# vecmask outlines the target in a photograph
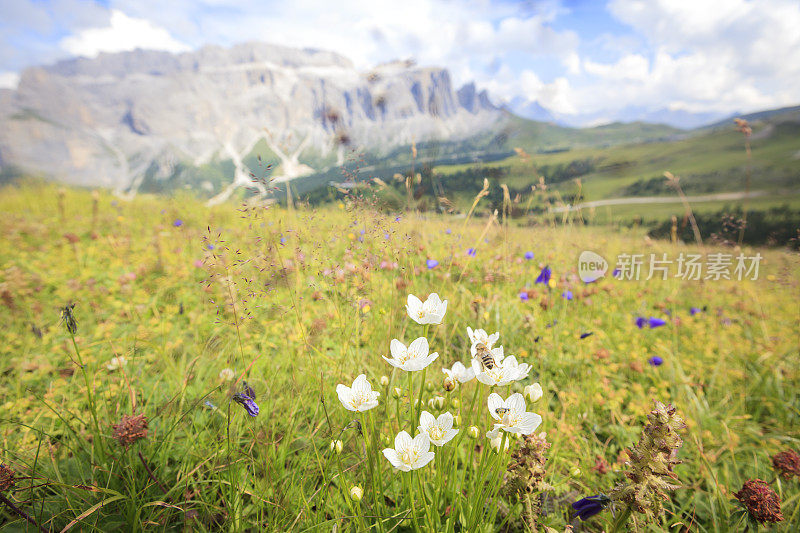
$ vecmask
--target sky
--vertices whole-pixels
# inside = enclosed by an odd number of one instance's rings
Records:
[[[363,70],[390,60],[413,58],[419,65],[448,67],[457,85],[471,81],[488,90],[496,104],[510,103],[518,107],[535,101],[560,119],[580,123],[601,123],[630,116],[630,109],[726,115],[800,104],[800,0],[550,0],[517,2],[509,0],[379,0],[293,1],[251,0],[0,0],[0,87],[15,88],[22,69],[71,57],[142,48],[183,52],[211,44],[229,46],[243,41],[258,40],[289,46],[318,48],[339,52]]]

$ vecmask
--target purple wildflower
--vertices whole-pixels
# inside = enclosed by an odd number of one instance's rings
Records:
[[[526,301],[530,298],[529,297],[526,291],[522,291],[518,295],[521,301]]]
[[[537,284],[541,283],[548,284],[551,278],[551,270],[549,266],[545,266],[541,271],[535,282]]]
[[[651,365],[657,367],[663,364],[663,359],[658,356],[654,356],[649,359],[650,366]]]
[[[690,311],[690,315],[693,316],[701,312],[702,310],[699,308],[695,307],[691,307],[689,313]]]
[[[477,256],[476,255],[476,249],[474,248],[469,248],[467,251],[467,255],[473,257]]]
[[[437,260],[433,259],[428,259],[426,262],[427,267],[428,269],[432,269],[436,268],[439,264],[439,262]]]
[[[527,251],[526,253],[525,251],[524,258],[527,260],[532,260],[534,257],[534,253],[531,251]]]
[[[573,298],[573,293],[569,290],[565,290],[562,294],[562,298],[566,299],[567,300],[572,300]]]
[[[662,326],[666,324],[666,321],[662,319],[653,317],[650,317],[648,321],[649,326],[651,329],[654,328]]]
[[[580,339],[584,339],[594,334],[592,333],[594,332],[585,332],[587,333],[583,333],[580,335]]]
[[[583,498],[573,503],[572,506],[579,518],[583,521],[587,520],[603,511],[610,502],[610,499],[606,496],[602,494]]]
[[[449,228],[445,230],[445,232],[448,236],[449,235],[452,233],[451,228],[450,230]]]
[[[621,274],[621,270],[619,268],[615,268],[612,272],[612,277],[617,278],[619,278]]]
[[[183,221],[181,219],[177,219],[173,222],[173,226],[176,227],[180,227],[183,225]]]
[[[256,417],[259,413],[259,407],[253,399],[249,397],[242,393],[235,393],[232,398],[235,402],[243,406],[249,416]]]
[[[635,322],[636,326],[640,329],[642,329],[647,322],[647,321],[644,317],[638,316],[640,317],[636,317]]]

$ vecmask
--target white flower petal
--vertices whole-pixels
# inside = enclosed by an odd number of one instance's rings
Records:
[[[502,398],[499,394],[495,393],[491,393],[488,398],[487,403],[489,411],[492,417],[498,420],[502,419],[496,412],[497,409],[506,406]]]
[[[420,419],[419,423],[420,427],[426,428],[430,428],[432,426],[436,424],[436,419],[429,411],[423,410],[420,415]]]
[[[405,431],[400,431],[397,435],[395,439],[395,450],[399,453],[397,454],[401,454],[406,450],[410,448],[413,444],[413,440],[409,434]]]
[[[517,413],[523,413],[526,411],[526,407],[525,402],[523,396],[519,393],[515,393],[510,396],[505,402],[505,407],[506,407]]]
[[[436,423],[440,428],[446,431],[450,430],[453,426],[454,422],[454,418],[452,414],[448,412],[443,413],[437,418]]]
[[[521,418],[521,420],[518,424],[518,426],[521,431],[521,433],[527,435],[532,433],[539,427],[542,422],[542,417],[535,413],[524,413]]]

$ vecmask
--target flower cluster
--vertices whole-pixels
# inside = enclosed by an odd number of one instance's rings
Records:
[[[137,415],[123,415],[119,423],[113,426],[113,436],[121,446],[126,448],[139,440],[146,438],[148,434],[148,418],[143,414]]]
[[[781,502],[780,498],[774,490],[765,482],[759,479],[746,481],[740,491],[734,494],[736,498],[746,509],[752,519],[760,523],[774,523],[782,521],[784,518],[781,511]]]

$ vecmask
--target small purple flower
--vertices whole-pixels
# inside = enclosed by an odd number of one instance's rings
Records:
[[[427,267],[428,269],[432,269],[436,268],[439,264],[439,262],[437,260],[433,259],[428,259],[426,262]]]
[[[235,393],[232,398],[235,402],[243,406],[249,416],[256,417],[259,413],[259,407],[253,399],[249,397],[242,393]]]
[[[580,339],[584,339],[594,334],[592,333],[594,332],[585,332],[587,333],[583,333],[580,335]]]
[[[640,316],[635,319],[635,323],[638,328],[641,329],[643,328],[646,323],[647,325],[647,320],[643,317]]]
[[[693,316],[703,311],[699,308],[695,307],[691,307],[689,313],[690,311],[690,315]]]
[[[367,232],[363,229],[360,230],[360,235],[363,235]]]
[[[602,494],[583,498],[573,503],[572,506],[579,518],[583,521],[587,520],[603,511],[607,507],[611,500],[606,496]]]
[[[467,255],[473,257],[477,256],[476,255],[476,249],[474,248],[469,248],[467,251]]]
[[[526,291],[522,291],[518,295],[521,301],[528,301],[529,297]]]
[[[180,219],[176,219],[175,221],[174,219],[173,226],[176,227],[180,227],[183,225],[183,221]]]
[[[527,251],[526,253],[525,251],[524,258],[527,260],[532,260],[534,257],[534,253],[531,251]]]
[[[448,236],[449,235],[452,233],[451,228],[450,230],[449,228],[445,230],[445,232]]]
[[[287,241],[287,239],[285,237],[281,236],[280,240],[280,244],[283,245],[285,245]]]
[[[396,222],[400,222],[401,218],[400,216],[397,216],[394,221]]]
[[[209,244],[206,246],[207,250],[214,250],[215,246],[213,244]]]
[[[619,268],[615,268],[612,272],[612,277],[617,278],[619,278],[621,274],[621,270]]]
[[[541,271],[535,282],[537,284],[541,283],[548,284],[551,278],[551,270],[549,266],[545,266]]]
[[[569,290],[565,290],[562,294],[562,298],[566,299],[567,300],[572,300],[573,298],[573,293]]]
[[[649,359],[650,366],[651,365],[657,367],[663,364],[663,359],[658,356],[654,356]]]
[[[649,326],[651,329],[654,328],[662,326],[666,324],[666,321],[662,319],[653,317],[650,317],[648,321]]]
[[[558,322],[557,320],[553,320],[552,322],[546,325],[546,328],[551,328],[558,324]]]

